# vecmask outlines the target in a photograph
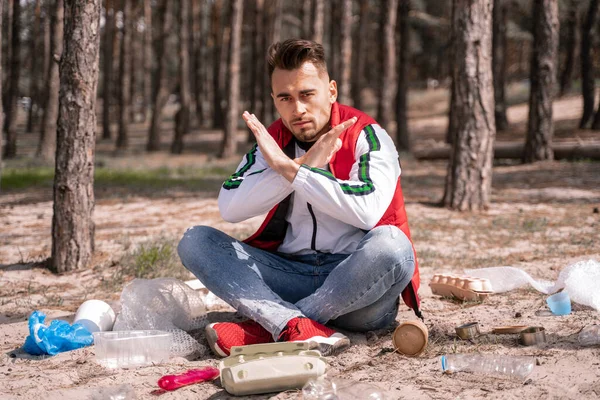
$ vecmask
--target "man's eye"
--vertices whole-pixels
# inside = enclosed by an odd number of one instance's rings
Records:
[[[289,101],[289,97],[283,97],[282,96],[281,101]]]

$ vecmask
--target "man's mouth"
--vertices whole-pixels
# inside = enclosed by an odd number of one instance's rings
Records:
[[[303,126],[310,123],[312,121],[308,120],[305,120],[301,121],[297,121],[292,124],[295,126]]]

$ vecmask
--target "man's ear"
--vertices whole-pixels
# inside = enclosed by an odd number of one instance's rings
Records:
[[[330,101],[331,104],[335,103],[337,99],[338,93],[337,84],[335,80],[331,80],[329,83],[329,87]]]

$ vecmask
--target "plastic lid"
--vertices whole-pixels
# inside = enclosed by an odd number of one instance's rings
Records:
[[[446,356],[444,355],[442,356],[441,357],[442,371],[446,372]]]
[[[428,339],[428,329],[421,321],[407,321],[398,326],[394,332],[392,341],[396,350],[401,353],[408,356],[414,356],[418,355],[424,351],[427,345]]]

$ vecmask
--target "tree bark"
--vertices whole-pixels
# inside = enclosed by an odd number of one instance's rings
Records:
[[[267,72],[266,59],[267,51],[271,43],[270,35],[272,22],[272,13],[268,11],[271,4],[270,0],[265,0],[263,5],[262,22],[262,55],[261,55],[263,67],[263,73],[258,75],[262,79],[258,82],[262,82],[258,87],[259,93],[258,97],[261,103],[261,106],[256,115],[258,115],[261,122],[268,127],[271,119],[267,120],[267,113],[273,106],[273,102],[271,96],[271,83]]]
[[[46,79],[46,98],[39,143],[36,154],[45,160],[49,161],[54,160],[56,150],[57,122],[59,111],[59,88],[60,84],[59,73],[59,65],[63,51],[64,25],[64,0],[55,0],[52,7],[51,26],[51,58]]]
[[[225,127],[224,138],[221,149],[220,156],[222,158],[230,157],[236,154],[236,144],[237,128],[239,117],[240,78],[241,35],[243,18],[243,5],[242,0],[233,0],[231,12],[231,37],[229,71],[228,92],[228,106],[227,119]]]
[[[408,127],[408,104],[407,100],[410,65],[410,27],[409,22],[410,0],[400,0],[398,11],[398,20],[400,35],[400,47],[398,67],[398,79],[396,101],[396,145],[398,150],[411,151],[411,146]]]
[[[180,0],[179,15],[179,86],[180,108],[176,115],[175,135],[171,147],[171,153],[180,155],[183,151],[183,137],[188,132],[190,116],[191,96],[190,90],[189,49],[189,19],[190,5],[189,0]]]
[[[130,120],[131,94],[132,78],[130,74],[132,59],[132,50],[131,46],[133,25],[132,20],[132,0],[123,0],[122,7],[122,35],[120,51],[119,78],[119,126],[116,144],[116,148],[120,150],[127,149],[129,144],[128,133],[128,127]]]
[[[201,24],[201,3],[196,1],[191,1],[190,7],[189,26],[189,42],[188,46],[189,52],[189,61],[190,95],[190,127],[194,120],[198,126],[201,120],[202,104],[197,102],[201,97],[201,76],[198,72],[200,68],[201,59],[200,54],[202,45]]]
[[[562,72],[560,80],[560,96],[563,96],[571,90],[572,86],[573,75],[575,60],[577,57],[577,51],[579,47],[579,33],[580,29],[579,25],[579,0],[570,0],[569,7],[566,30],[567,32],[567,37],[565,45],[566,57],[564,70]]]
[[[340,80],[339,89],[339,103],[348,104],[351,100],[351,81],[352,49],[352,20],[353,16],[352,11],[352,0],[343,0],[341,6],[342,13],[341,28],[341,36],[340,40],[341,44]]]
[[[321,44],[323,43],[324,29],[324,6],[325,8],[324,0],[314,0],[313,2],[314,10],[314,14],[312,30],[313,35],[312,40],[316,42]]]
[[[8,107],[8,91],[11,67],[9,66],[12,59],[11,49],[12,45],[12,26],[14,6],[14,1],[7,1],[5,12],[6,15],[4,25],[4,35],[5,39],[2,43],[2,50],[4,55],[5,68],[2,77],[4,90],[1,94],[4,111],[6,111]],[[0,127],[0,130],[4,130],[4,122]]]
[[[493,19],[493,36],[492,40],[493,56],[492,60],[493,70],[495,109],[495,118],[497,131],[505,131],[509,126],[506,110],[507,110],[505,95],[506,76],[507,64],[506,58],[507,50],[507,33],[506,33],[508,18],[507,9],[508,5],[506,0],[494,0]]]
[[[329,0],[328,3],[329,4],[328,21],[325,21],[329,31],[329,50],[327,54],[328,58],[327,65],[328,63],[328,68],[331,79],[339,80],[340,78],[339,71],[340,73],[339,65],[340,67],[339,52],[340,47],[339,34],[341,29],[340,24],[341,13],[339,0]]]
[[[540,160],[553,160],[552,143],[554,129],[552,108],[556,78],[556,67],[558,47],[558,30],[559,26],[558,13],[558,0],[534,0],[533,15],[538,16],[534,20],[534,32],[533,51],[530,72],[530,79],[531,85],[530,92],[528,129],[523,157],[524,162],[529,163]]]
[[[152,26],[152,15],[151,0],[143,0],[144,11],[144,24],[143,47],[143,98],[144,96],[143,105],[143,120],[146,121],[151,113],[152,107]]]
[[[20,49],[21,45],[20,36],[21,25],[20,20],[21,8],[20,1],[15,1],[13,7],[12,33],[10,68],[9,75],[7,103],[6,105],[4,127],[6,134],[6,146],[4,149],[4,158],[13,158],[16,156],[17,142],[16,121],[18,114],[19,83],[21,66],[20,59]]]
[[[28,112],[26,131],[30,134],[33,130],[34,119],[37,119],[40,103],[39,88],[41,79],[40,78],[44,63],[36,63],[35,60],[37,54],[43,54],[43,49],[41,48],[44,36],[40,34],[41,26],[41,4],[40,0],[35,0],[34,5],[34,21],[32,35],[30,39],[30,49],[31,57],[29,90],[30,102],[30,106]]]
[[[102,124],[103,130],[102,139],[111,140],[111,114],[112,90],[113,68],[113,50],[114,40],[113,40],[115,25],[115,12],[116,8],[114,4],[114,0],[105,0],[105,19],[103,40],[104,44],[103,53],[103,76],[102,93],[103,113]]]
[[[152,100],[153,107],[151,121],[146,149],[148,152],[160,150],[160,141],[161,117],[162,111],[168,99],[169,93],[167,78],[167,58],[165,52],[165,45],[170,33],[171,25],[171,11],[169,8],[170,0],[161,0],[157,9],[159,35],[156,40],[156,56],[158,60],[153,87]]]
[[[54,271],[63,272],[86,267],[90,262],[94,248],[94,223],[92,218],[94,206],[94,162],[96,122],[95,108],[98,73],[100,32],[101,0],[71,0],[66,3],[65,12],[64,51],[60,66],[60,82],[61,82],[58,125],[58,142],[54,186],[54,211],[52,223],[52,254],[50,266]]]
[[[369,0],[360,0],[359,7],[359,24],[354,41],[355,45],[354,57],[355,63],[355,68],[352,69],[353,77],[353,81],[351,87],[354,108],[361,109],[363,104],[362,99],[362,90],[364,86],[364,73],[366,57],[365,52],[365,45],[368,28],[368,12]]]
[[[380,24],[381,33],[380,37],[382,38],[380,50],[381,68],[381,75],[379,83],[379,98],[377,110],[377,119],[379,124],[385,129],[389,129],[389,124],[393,119],[393,99],[395,82],[394,77],[396,70],[395,43],[395,29],[397,13],[398,0],[385,0],[385,6],[381,10],[381,20]]]
[[[301,32],[302,38],[311,38],[311,25],[312,13],[311,15],[312,7],[312,0],[303,0],[301,7]]]
[[[213,48],[213,113],[212,128],[217,129],[223,127],[223,120],[222,95],[220,81],[220,73],[222,54],[224,29],[222,29],[222,19],[223,21],[222,11],[223,5],[222,0],[215,0],[212,7],[212,24],[211,28],[212,32]]]
[[[133,2],[130,20],[130,39],[129,52],[131,53],[129,65],[130,89],[129,102],[129,123],[133,123],[136,122],[136,116],[138,113],[138,100],[139,74],[136,73],[140,65],[142,65],[141,56],[140,40],[137,26],[138,26],[141,4],[136,0],[133,1]]]
[[[492,0],[453,0],[452,35],[455,42],[452,71],[454,83],[453,90],[455,98],[451,115],[456,120],[455,142],[448,166],[443,203],[448,208],[461,211],[486,209],[490,202],[492,173],[493,149],[495,133],[492,63]]]
[[[0,101],[0,178],[2,175],[2,161],[3,147],[2,149],[3,141],[3,131],[2,129],[3,125],[4,113],[2,101]],[[4,1],[0,0],[0,45],[2,42],[4,14]],[[4,52],[0,51],[0,97],[3,92],[3,82],[4,72],[2,67],[3,65],[3,60],[2,60]],[[0,182],[0,191],[1,189],[1,180]]]
[[[250,111],[255,114],[261,116],[264,105],[264,101],[262,97],[260,88],[263,84],[263,77],[266,73],[265,60],[266,49],[263,48],[264,28],[262,21],[262,17],[264,10],[264,0],[256,0],[254,10],[254,28],[252,46],[252,54],[250,64],[251,69],[250,84]],[[247,142],[250,143],[254,141],[254,136],[248,128]],[[308,3],[310,6],[310,0],[302,4]]]
[[[594,60],[593,35],[593,31],[598,23],[598,10],[599,0],[590,0],[589,6],[585,21],[582,27],[581,54],[581,68],[582,84],[583,106],[583,114],[580,121],[580,129],[586,128],[593,115],[594,111],[595,88],[593,60]]]

